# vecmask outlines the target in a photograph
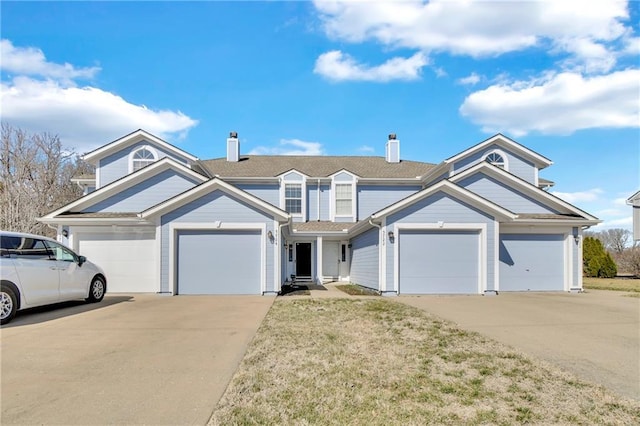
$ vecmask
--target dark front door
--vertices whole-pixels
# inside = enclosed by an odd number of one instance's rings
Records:
[[[296,276],[300,277],[311,276],[311,243],[296,243]]]

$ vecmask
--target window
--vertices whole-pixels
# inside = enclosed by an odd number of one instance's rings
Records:
[[[142,147],[133,153],[132,160],[132,172],[139,170],[151,164],[156,160],[156,156],[150,149],[146,147]]]
[[[14,251],[18,258],[28,260],[49,260],[54,258],[54,254],[46,245],[44,241],[27,237],[20,237],[20,242]]]
[[[292,214],[302,214],[302,184],[285,184],[285,210]]]
[[[338,216],[348,216],[352,215],[353,196],[352,191],[352,184],[335,184],[335,193],[336,207],[335,214]]]
[[[52,242],[46,241],[46,245],[52,250],[56,260],[61,261],[73,262],[77,262],[78,260],[75,255],[75,254],[66,248],[58,244]]]
[[[496,152],[491,152],[486,156],[485,160],[491,164],[501,168],[505,168],[505,162],[503,156]]]

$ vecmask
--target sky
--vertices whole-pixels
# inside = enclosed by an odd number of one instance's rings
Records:
[[[624,201],[640,188],[640,1],[404,1],[106,2],[0,2],[0,104],[2,121],[30,132],[58,134],[64,146],[81,154],[142,128],[202,159],[223,157],[229,131],[238,131],[242,154],[383,155],[388,133],[398,134],[402,159],[438,163],[500,132],[555,162],[539,174],[557,184],[549,191],[604,220],[596,229],[631,228],[631,209]]]

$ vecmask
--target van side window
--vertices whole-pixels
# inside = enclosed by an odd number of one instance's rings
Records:
[[[46,246],[44,241],[39,239],[25,237],[21,237],[20,245],[16,248],[15,252],[18,258],[27,260],[50,260],[55,259],[54,255],[51,249]]]
[[[8,236],[2,235],[0,238],[0,257],[7,257],[13,254],[16,254],[16,250],[19,246],[21,242],[21,238],[19,237]]]
[[[45,241],[47,246],[53,253],[55,259],[59,261],[77,262],[78,260],[75,255],[75,254],[66,248],[58,244],[49,241]]]

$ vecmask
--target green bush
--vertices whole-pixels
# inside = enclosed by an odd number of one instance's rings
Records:
[[[590,277],[613,278],[617,275],[617,266],[608,252],[606,252],[600,240],[590,237],[585,237],[583,244],[583,271],[586,276]]]

